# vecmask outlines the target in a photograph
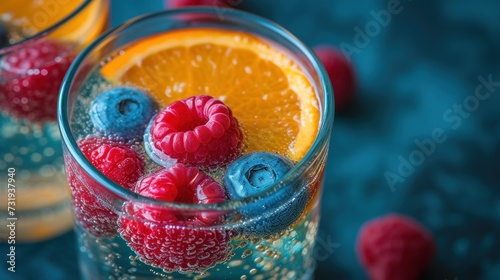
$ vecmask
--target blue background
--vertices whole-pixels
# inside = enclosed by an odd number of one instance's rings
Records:
[[[358,230],[365,221],[387,213],[398,212],[414,217],[430,229],[438,242],[438,253],[422,279],[500,279],[500,87],[490,87],[491,95],[475,104],[472,97],[480,83],[479,76],[500,82],[500,2],[494,0],[466,1],[400,0],[400,13],[392,15],[385,27],[374,23],[374,13],[387,9],[388,1],[374,0],[259,1],[245,0],[239,8],[262,15],[282,25],[310,46],[328,43],[350,49],[359,80],[356,102],[344,112],[336,115],[322,201],[322,218],[319,235],[317,279],[367,279],[357,260],[354,248]],[[75,239],[71,232],[49,241],[17,246],[17,273],[7,273],[5,260],[1,263],[0,279],[55,279],[78,279]],[[155,0],[112,1],[112,26],[137,15],[161,9],[162,1]],[[435,144],[435,149],[419,159],[417,142],[430,139],[436,129],[440,129],[446,140]],[[363,42],[357,34],[355,27],[364,30],[368,27],[370,36]],[[454,106],[469,102],[462,115],[454,111]],[[406,160],[414,169],[397,171]],[[399,180],[387,181],[386,174],[398,175]],[[5,259],[6,244],[0,244],[0,251]],[[479,93],[488,94],[484,86]]]

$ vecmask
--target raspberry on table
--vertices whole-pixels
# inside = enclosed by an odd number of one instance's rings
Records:
[[[223,102],[208,95],[200,95],[191,97],[171,103],[158,114],[153,121],[150,130],[152,145],[156,151],[180,163],[206,168],[220,167],[229,163],[241,153],[241,146],[243,135],[236,120],[231,111]]]
[[[157,206],[141,205],[137,203],[127,203],[119,222],[120,226],[119,232],[132,250],[138,254],[143,262],[160,268],[166,271],[199,272],[204,271],[227,259],[230,251],[229,242],[232,235],[231,231],[218,228],[209,228],[221,222],[222,214],[198,212],[190,215],[186,210],[177,210],[161,208]],[[220,203],[226,200],[225,190],[210,177],[195,167],[188,167],[182,164],[176,164],[167,169],[162,169],[141,179],[138,183],[135,191],[141,195],[164,201],[181,203],[200,204]]]
[[[116,234],[117,228],[117,221],[118,215],[109,207],[112,201],[110,192],[97,182],[74,162],[71,158],[69,162],[67,170],[68,178],[73,199],[73,207],[76,219],[80,225],[96,237],[108,237]],[[101,138],[90,136],[79,141],[78,144],[85,157],[104,175],[114,182],[128,189],[132,190],[139,179],[144,173],[144,168],[145,164],[141,156],[129,147],[108,138]]]
[[[371,221],[365,224],[358,235],[357,249],[360,260],[371,280],[398,280],[403,279],[412,280],[417,279],[432,259],[435,249],[435,244],[432,236],[424,227],[409,217],[397,214],[392,214]]]
[[[355,72],[353,66],[341,51],[334,47],[325,45],[317,46],[313,48],[314,51],[324,66],[332,85],[335,99],[335,106],[336,110],[341,111],[345,109],[354,99],[356,87],[356,81]]]
[[[75,56],[73,52],[73,46],[46,39],[42,39],[30,45],[3,57],[0,66],[0,104],[5,111],[16,118],[34,122],[55,121],[57,114],[57,103],[59,90],[65,75]]]

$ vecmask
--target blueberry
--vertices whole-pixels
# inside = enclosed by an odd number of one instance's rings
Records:
[[[9,43],[8,32],[4,24],[0,22],[0,47],[7,45]]]
[[[298,180],[293,183],[284,186],[276,192],[268,196],[258,200],[241,208],[241,213],[248,218],[243,231],[254,236],[264,237],[272,235],[286,229],[294,223],[300,216],[304,209],[307,202],[307,191],[302,180]],[[232,199],[236,199],[248,197],[263,192],[272,186],[282,178],[293,166],[289,160],[279,155],[265,152],[256,152],[244,156],[236,160],[229,166],[224,178],[224,182],[227,188],[228,195]]]
[[[157,107],[155,102],[146,94],[137,89],[124,87],[122,88],[115,88],[101,94],[94,100],[90,107],[90,118],[95,128],[100,132],[128,140],[137,139],[141,137],[149,121],[154,114]]]

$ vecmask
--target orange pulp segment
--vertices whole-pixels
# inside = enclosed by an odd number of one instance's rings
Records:
[[[317,96],[314,89],[306,75],[296,63],[284,53],[255,36],[245,32],[206,28],[171,31],[146,38],[127,46],[99,71],[105,78],[116,83],[143,88],[153,95],[163,107],[174,101],[195,95],[207,94],[220,99],[231,108],[243,131],[245,152],[268,151],[282,154],[294,161],[299,161],[308,151],[316,137],[320,120],[320,113]]]
[[[5,21],[21,30],[27,36],[32,36],[56,24],[76,10],[86,1],[84,0],[1,0],[0,11],[0,20]],[[86,44],[95,39],[105,28],[107,24],[107,10],[109,5],[107,0],[95,0],[90,3],[77,15],[73,17],[48,36],[48,37],[72,42]]]

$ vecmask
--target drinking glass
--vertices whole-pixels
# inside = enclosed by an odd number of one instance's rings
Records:
[[[317,233],[322,182],[333,120],[333,93],[325,71],[310,49],[283,28],[268,20],[251,14],[234,10],[224,10],[222,18],[219,10],[208,8],[190,8],[159,12],[134,19],[105,34],[95,41],[80,54],[70,69],[61,89],[59,104],[59,124],[62,137],[66,171],[73,195],[73,208],[76,218],[76,229],[80,270],[84,279],[220,279],[312,279],[315,267],[314,246]],[[213,204],[190,204],[161,201],[138,194],[117,184],[104,175],[87,159],[78,143],[94,132],[89,115],[91,104],[97,97],[115,85],[102,76],[100,70],[106,63],[127,50],[137,40],[167,32],[207,27],[219,29],[243,31],[257,36],[274,47],[282,51],[306,73],[316,93],[320,114],[319,131],[309,151],[291,170],[273,184],[268,190],[246,198]],[[301,198],[304,203],[295,221],[289,226],[272,234],[257,236],[245,233],[245,229],[256,229],[270,221],[280,219],[284,211],[294,212]],[[276,203],[258,216],[244,216],[245,210],[290,185],[294,186],[292,195],[287,199]],[[164,212],[189,220],[194,217],[216,220],[223,217],[219,222],[212,225],[201,224],[173,224],[159,218]],[[184,268],[168,267],[165,263],[179,263],[193,257],[198,261]],[[179,251],[201,247],[201,254],[196,256],[179,255]],[[143,149],[139,140],[131,143],[138,149]],[[150,229],[144,232],[144,227],[133,225],[145,225]],[[207,266],[195,267],[205,262]],[[140,212],[145,215],[134,215]]]
[[[86,45],[97,37],[107,26],[109,4],[107,0],[84,0],[76,1],[54,0],[2,0],[0,7],[0,29],[8,32],[1,32],[0,59],[0,180],[0,239],[12,242],[33,241],[46,239],[71,229],[73,225],[67,182],[64,175],[62,148],[56,118],[58,93],[65,73],[78,52]]]

